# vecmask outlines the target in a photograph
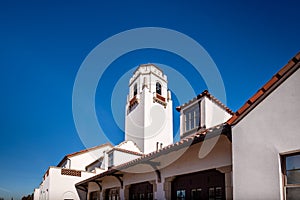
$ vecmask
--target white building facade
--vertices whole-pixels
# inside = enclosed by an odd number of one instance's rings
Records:
[[[86,179],[95,175],[95,171],[93,172],[86,171],[86,165],[87,165],[101,157],[108,151],[113,147],[109,144],[104,144],[99,146],[66,155],[59,164],[55,167],[50,166],[44,175],[43,179],[39,187],[34,190],[34,199],[37,200],[67,199],[79,200],[81,194],[76,191],[75,184],[80,181]]]

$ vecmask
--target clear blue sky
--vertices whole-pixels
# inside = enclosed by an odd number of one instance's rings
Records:
[[[38,186],[48,166],[55,166],[65,155],[85,148],[77,134],[72,115],[72,90],[77,71],[88,53],[101,42],[113,35],[129,29],[148,26],[169,28],[183,33],[194,39],[203,46],[214,60],[222,76],[225,85],[228,107],[235,111],[293,56],[299,51],[300,43],[299,13],[300,1],[243,1],[235,1],[144,1],[112,1],[108,2],[100,1],[1,1],[0,6],[0,117],[0,197],[19,197],[32,193],[33,189]],[[114,67],[124,65],[124,72],[135,66],[148,62],[162,63],[178,69],[190,80],[197,93],[201,93],[205,88],[200,77],[195,77],[189,67],[183,68],[184,62],[177,57],[166,52],[151,50],[141,50],[124,55],[110,66],[102,80],[109,86],[101,92],[97,91],[96,100],[104,93],[108,98],[101,105],[96,103],[98,114],[105,131],[109,132],[111,141],[117,144],[123,140],[122,130],[118,128],[112,117],[109,98],[114,84],[122,74],[116,73]],[[124,108],[126,102],[120,101]]]

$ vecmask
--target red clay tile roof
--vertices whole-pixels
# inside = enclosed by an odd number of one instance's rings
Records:
[[[234,125],[236,124],[245,116],[258,104],[263,100],[272,92],[285,80],[293,73],[298,69],[299,69],[300,64],[299,59],[300,61],[300,52],[297,54],[282,68],[262,87],[237,111],[227,122],[230,125]]]
[[[157,151],[152,152],[141,157],[114,167],[102,173],[82,181],[76,184],[76,186],[84,185],[88,183],[90,181],[98,179],[103,177],[107,175],[111,175],[118,172],[123,169],[145,162],[158,157],[164,154],[166,154],[184,147],[193,145],[194,144],[201,142],[208,136],[215,137],[214,133],[227,135],[227,137],[231,138],[231,130],[229,125],[225,123],[226,124],[221,124],[214,127],[208,129],[202,130],[183,139],[177,142],[167,146]]]
[[[130,154],[139,155],[137,156],[142,156],[145,154],[137,152],[128,150],[121,148],[115,147],[111,150],[109,151],[111,151],[115,150]]]
[[[234,113],[233,111],[226,106],[219,100],[208,92],[208,90],[204,90],[201,94],[197,95],[198,96],[194,98],[188,102],[180,106],[176,107],[176,110],[179,111],[183,108],[194,102],[199,99],[200,99],[205,96],[209,99],[211,100],[225,110],[230,114],[233,115]]]
[[[105,146],[109,146],[111,147],[113,146],[109,143],[107,143],[93,147],[89,148],[76,152],[69,154],[66,155],[57,166],[58,167],[60,167],[63,163],[66,160],[71,157],[73,157],[87,152],[95,150],[101,148]]]

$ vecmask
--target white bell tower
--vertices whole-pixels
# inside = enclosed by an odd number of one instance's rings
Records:
[[[130,140],[136,143],[141,150],[145,154],[158,150],[163,147],[173,143],[173,118],[171,94],[167,87],[167,77],[163,72],[163,71],[153,64],[143,64],[137,68],[129,82],[129,93],[127,96],[125,123],[125,140]]]

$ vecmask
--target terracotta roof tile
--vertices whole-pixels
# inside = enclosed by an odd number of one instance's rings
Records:
[[[227,122],[230,126],[236,124],[240,120],[248,113],[269,94],[291,74],[299,68],[300,51],[298,54],[293,57],[290,61],[275,74],[269,81],[252,96]]]
[[[237,121],[238,115],[239,114],[236,114],[232,116],[227,122],[228,124],[232,124],[236,119]]]
[[[249,100],[252,104],[253,103],[265,93],[261,90],[260,89],[257,93],[252,96]]]
[[[243,105],[237,112],[237,114],[241,114],[242,113],[246,110],[247,110],[250,105],[251,104],[247,103]]]
[[[263,86],[263,90],[265,91],[269,89],[272,85],[274,85],[277,80],[278,82],[278,78],[275,76],[273,76],[271,80],[270,80]]]
[[[295,64],[296,63],[292,60],[290,60],[284,67],[280,69],[281,70],[277,73],[279,76],[283,76],[286,72],[290,70],[290,68],[292,68]]]

